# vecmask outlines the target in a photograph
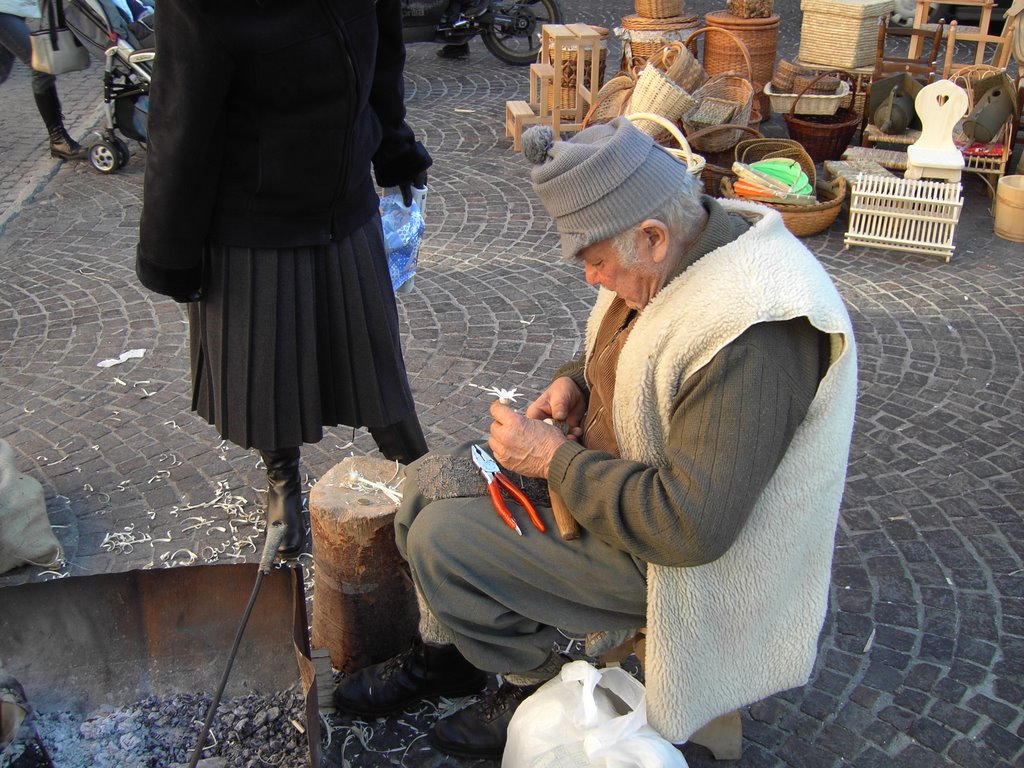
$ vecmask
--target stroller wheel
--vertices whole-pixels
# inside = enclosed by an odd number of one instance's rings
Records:
[[[128,163],[130,156],[128,144],[119,138],[114,138],[113,145],[119,157],[118,168],[124,167]]]
[[[89,148],[89,158],[90,162],[95,169],[101,173],[108,174],[116,172],[123,164],[118,148],[113,144],[106,141],[100,141]]]

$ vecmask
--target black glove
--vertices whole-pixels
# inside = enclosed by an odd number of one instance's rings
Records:
[[[413,197],[412,188],[424,189],[427,185],[427,170],[423,170],[409,181],[403,182],[398,185],[402,195],[403,203],[406,207],[410,207]]]

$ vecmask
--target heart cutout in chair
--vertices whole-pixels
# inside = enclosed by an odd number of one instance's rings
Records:
[[[939,106],[942,107],[946,104],[949,99],[949,95],[937,95],[936,100]]]

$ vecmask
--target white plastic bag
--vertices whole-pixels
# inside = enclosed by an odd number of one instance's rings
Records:
[[[418,250],[424,230],[423,206],[426,195],[426,188],[413,188],[413,198],[410,206],[405,207],[399,187],[388,187],[383,190],[380,202],[380,213],[390,275],[395,292],[406,292],[411,289],[411,282],[416,270]]]
[[[620,667],[598,669],[580,659],[563,666],[560,675],[548,682],[520,704],[509,725],[507,744],[503,755],[502,768],[686,768],[687,764],[680,751],[646,723],[646,693],[642,684]]]

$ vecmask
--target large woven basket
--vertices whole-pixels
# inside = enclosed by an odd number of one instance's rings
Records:
[[[784,116],[790,137],[802,144],[814,162],[823,162],[827,160],[838,160],[849,145],[860,123],[860,116],[851,110],[840,108],[832,115],[813,115],[797,116],[794,111],[796,105],[806,92],[806,87],[797,97],[790,109]],[[823,73],[818,77],[823,77],[828,73]]]
[[[701,64],[681,41],[674,41],[667,44],[648,59],[648,63],[664,71],[666,75],[688,92],[692,93],[708,79],[708,75]]]
[[[621,35],[623,42],[623,54],[622,69],[626,70],[642,65],[669,42],[682,39],[690,31],[700,25],[697,16],[662,18],[649,18],[636,15],[628,15],[621,19]]]
[[[734,153],[735,148],[731,147],[716,151],[709,151],[704,148],[706,140],[716,135],[728,132],[732,135],[741,135],[745,133],[755,138],[762,138],[761,133],[755,128],[748,125],[725,124],[707,127],[693,133],[687,137],[691,147],[700,152],[705,158],[706,164],[701,176],[706,193],[716,198],[720,193],[721,179],[733,176],[732,165],[735,158]]]
[[[846,197],[847,187],[845,179],[840,176],[831,182],[821,181],[815,186],[820,202],[813,205],[796,205],[780,203],[758,202],[779,212],[787,229],[796,236],[803,237],[815,235],[830,228],[837,218]],[[741,199],[733,190],[731,180],[727,178],[721,182],[721,196],[730,199]]]
[[[679,146],[675,147],[663,146],[666,151],[686,166],[688,173],[693,176],[699,178],[706,164],[703,156],[693,153],[688,142],[678,127],[660,115],[652,113],[635,113],[624,116],[643,130],[641,126],[647,123],[653,123],[666,131]]]
[[[713,29],[728,31],[736,39],[740,40],[746,48],[750,63],[751,79],[755,87],[758,110],[761,119],[766,119],[770,114],[770,101],[760,93],[763,85],[771,80],[775,64],[780,17],[775,15],[764,18],[741,18],[722,11],[713,11],[705,14],[705,25]],[[704,65],[710,76],[719,72],[738,71],[743,63],[734,44],[719,35],[706,36]]]
[[[681,15],[684,7],[683,0],[635,0],[635,9],[638,16],[649,18],[666,18],[677,17]]]

